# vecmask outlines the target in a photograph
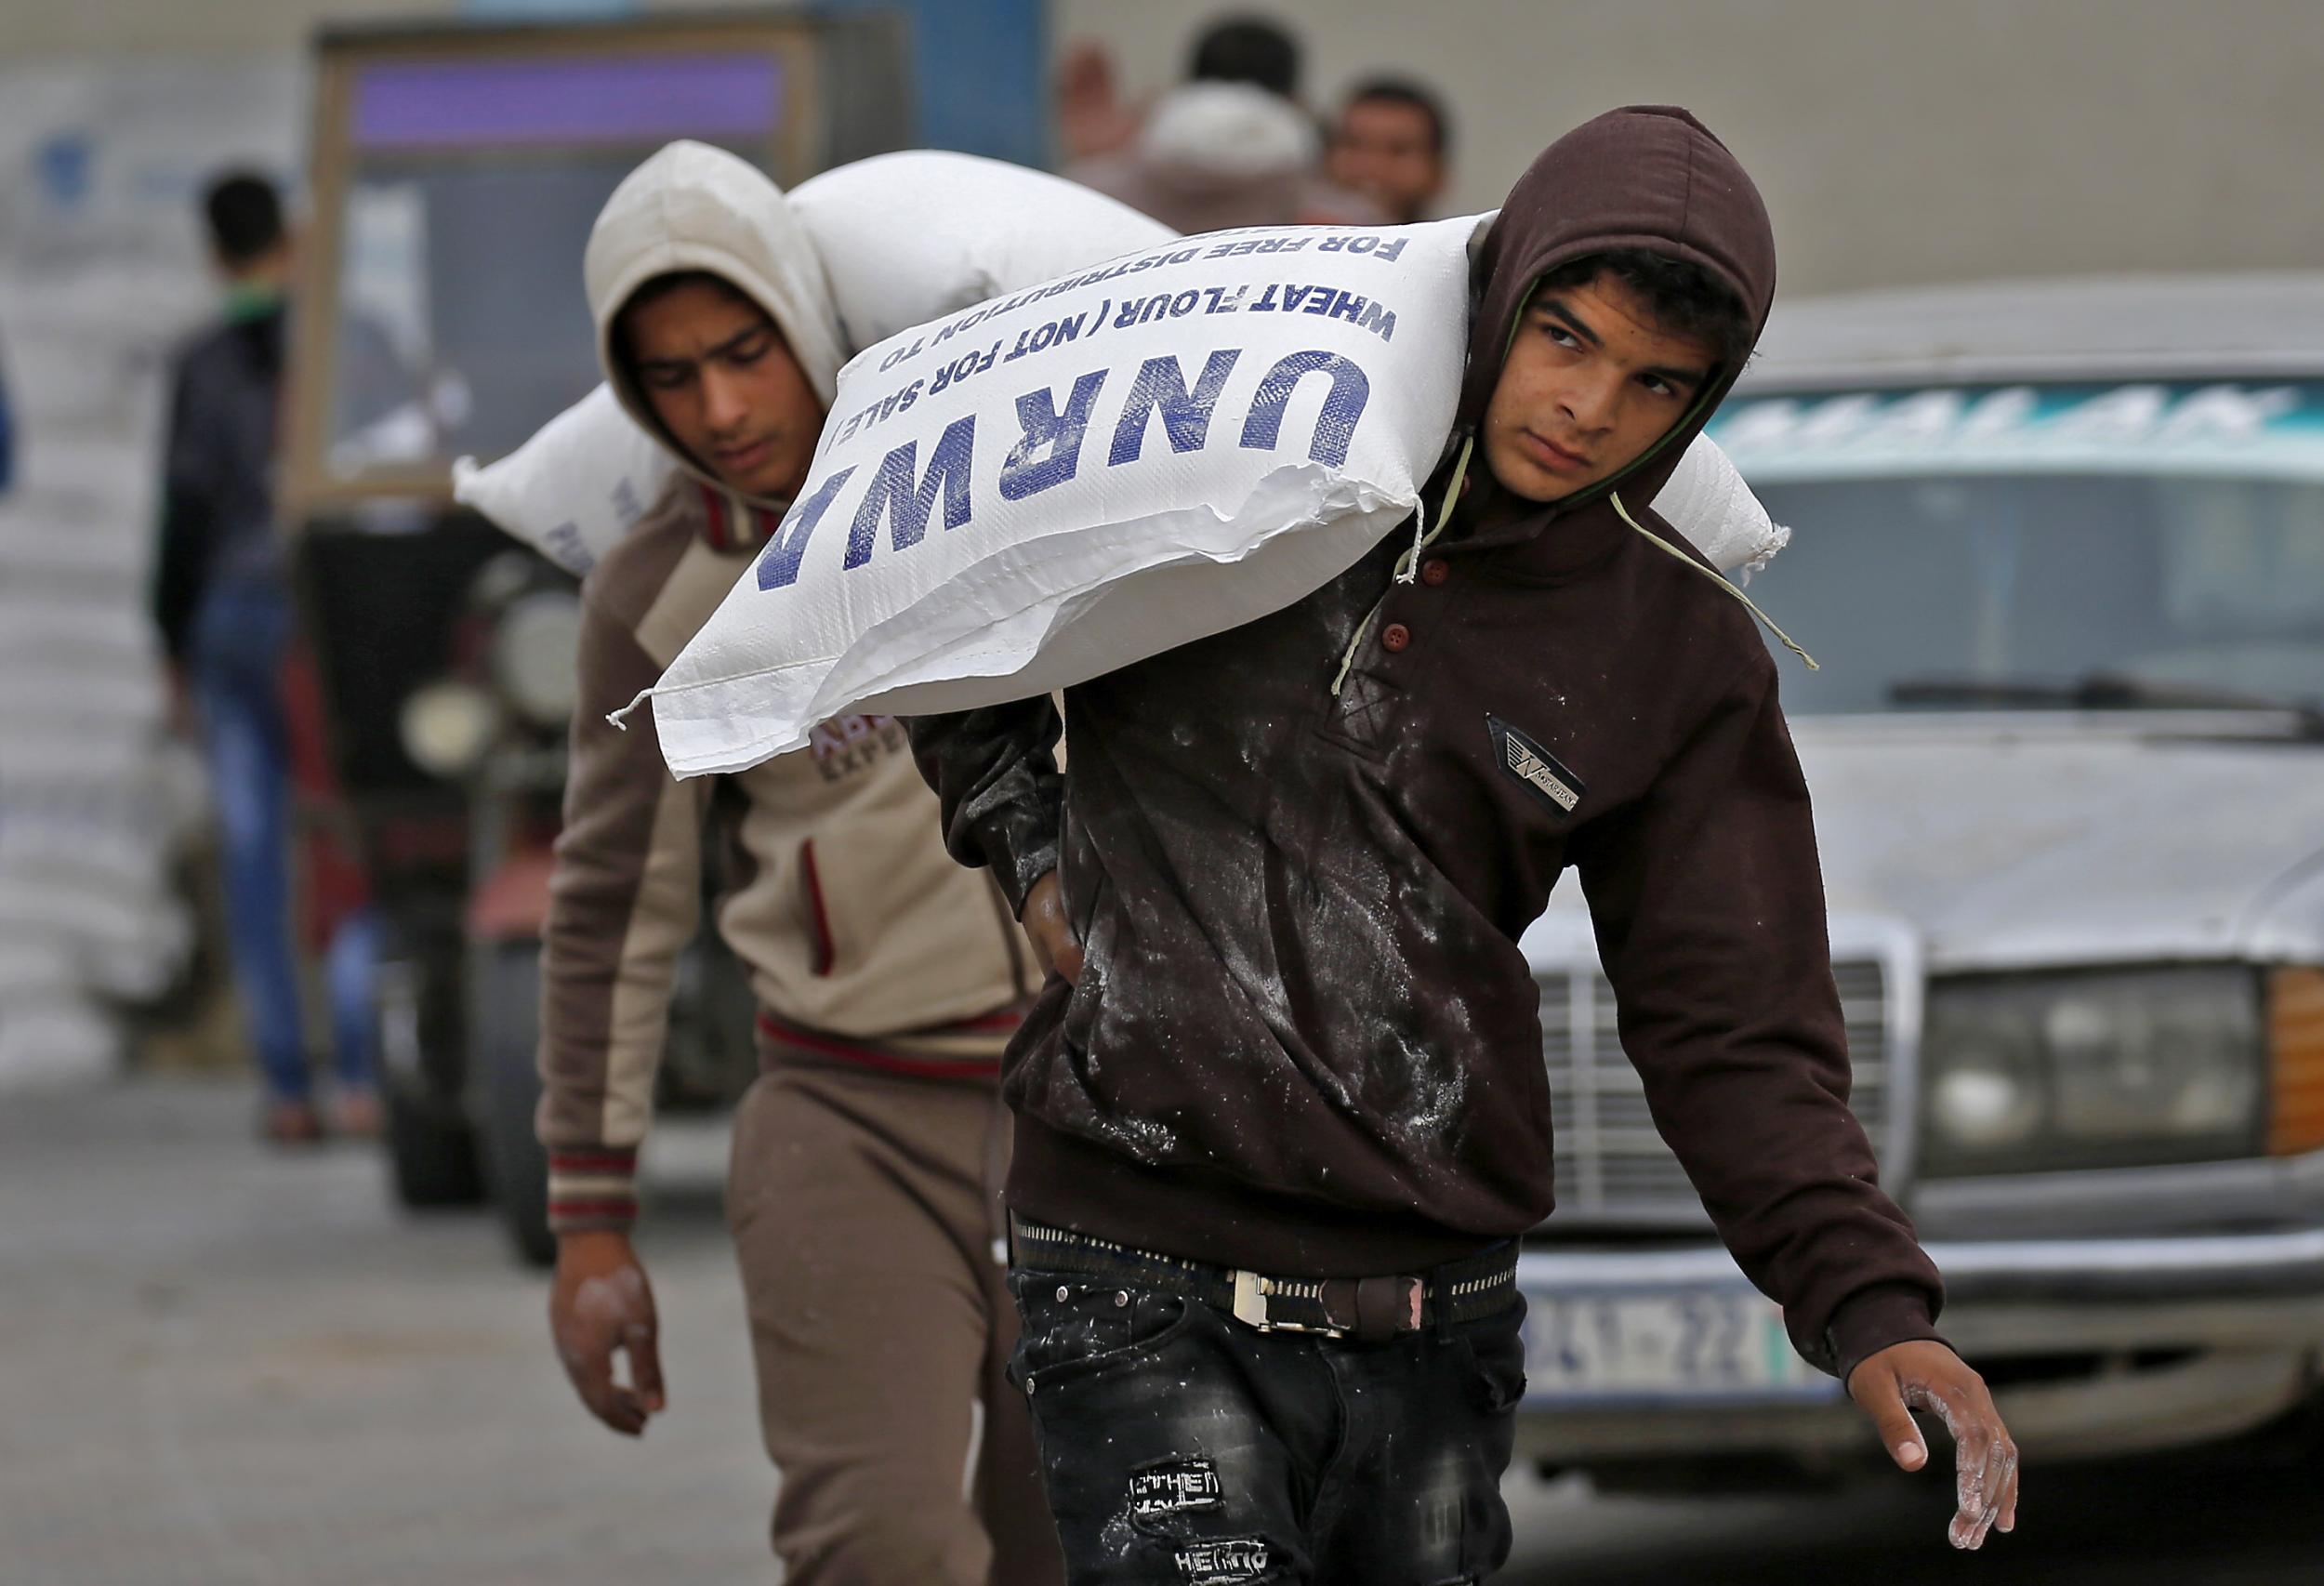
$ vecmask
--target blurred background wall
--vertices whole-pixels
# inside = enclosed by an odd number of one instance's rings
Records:
[[[1353,77],[1383,69],[1419,77],[1449,94],[1459,126],[1453,212],[1491,206],[1548,138],[1600,111],[1631,101],[1684,103],[1730,143],[1767,193],[1789,292],[2008,274],[2228,268],[2312,268],[2324,259],[2324,204],[2313,172],[2324,140],[2324,98],[2314,87],[2324,49],[2324,7],[2314,0],[1275,0],[1248,7],[1295,25],[1308,45],[1306,97],[1326,111]],[[1114,0],[1054,0],[1053,39],[1099,38],[1112,46],[1131,92],[1163,86],[1181,68],[1188,37],[1211,8]]]
[[[1048,0],[1050,46],[1090,38],[1109,46],[1133,95],[1174,80],[1195,29],[1227,9],[1248,9],[1292,24],[1308,46],[1307,97],[1321,111],[1359,73],[1393,68],[1447,92],[1459,120],[1455,209],[1488,207],[1550,135],[1623,101],[1676,100],[1696,110],[1736,148],[1767,190],[1793,292],[2012,273],[2305,266],[2324,258],[2324,212],[2310,172],[2324,139],[2324,99],[2313,84],[2324,49],[2324,4],[2292,0],[1676,0],[1646,7],[1623,0],[1266,0],[1243,7],[1155,0]],[[0,7],[0,59],[55,52],[295,51],[318,20],[439,17],[487,7],[453,0],[76,0],[76,4]],[[713,9],[756,0],[639,0],[634,10]],[[499,9],[547,8],[553,0],[498,0]],[[613,9],[617,0],[566,0],[567,9]],[[990,7],[953,0],[944,8],[971,18]]]
[[[0,1082],[107,1072],[120,1052],[119,1005],[148,1005],[186,973],[195,938],[170,871],[204,822],[200,774],[189,751],[159,734],[165,700],[144,598],[154,516],[163,363],[173,341],[215,309],[193,213],[204,180],[230,162],[285,172],[295,167],[304,109],[303,76],[294,49],[29,55],[0,38],[0,355],[18,432],[16,482],[0,502]],[[11,8],[0,35],[26,19]]]

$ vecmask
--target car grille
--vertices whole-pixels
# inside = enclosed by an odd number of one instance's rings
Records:
[[[1609,1226],[1705,1225],[1709,1220],[1678,1162],[1660,1138],[1649,1115],[1642,1081],[1619,1045],[1614,994],[1604,974],[1540,973],[1541,1020],[1554,1123],[1555,1227],[1563,1233],[1591,1223]],[[1834,962],[1854,1070],[1852,1107],[1885,1160],[1890,1154],[1892,1042],[1886,965],[1875,958]]]

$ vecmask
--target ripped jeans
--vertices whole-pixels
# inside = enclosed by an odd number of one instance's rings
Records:
[[[1018,1269],[1010,1276],[1023,1325],[1008,1374],[1033,1411],[1049,1498],[1066,1557],[1068,1586],[1241,1586],[1247,1582],[1313,1582],[1339,1586],[1441,1586],[1486,1580],[1506,1560],[1512,1539],[1499,1484],[1512,1453],[1515,1407],[1524,1391],[1523,1301],[1478,1320],[1373,1344],[1288,1331],[1261,1332],[1198,1301],[1139,1290],[1086,1275]]]

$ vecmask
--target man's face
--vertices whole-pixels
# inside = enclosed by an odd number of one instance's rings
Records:
[[[1330,143],[1327,170],[1332,180],[1377,202],[1395,224],[1419,219],[1443,185],[1445,165],[1433,141],[1431,119],[1419,106],[1392,99],[1357,99],[1343,109]]]
[[[1585,285],[1538,290],[1523,312],[1487,409],[1481,439],[1486,462],[1499,483],[1520,497],[1542,503],[1556,501],[1611,477],[1643,456],[1690,411],[1712,372],[1715,351],[1704,342],[1667,332],[1655,322],[1644,300],[1617,277],[1602,274]]]
[[[625,311],[619,328],[641,390],[671,438],[730,487],[747,495],[787,500],[805,481],[825,410],[772,319],[750,298],[706,282],[687,282]]]

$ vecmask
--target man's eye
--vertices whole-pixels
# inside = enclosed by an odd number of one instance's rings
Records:
[[[1642,381],[1648,390],[1658,397],[1673,396],[1677,394],[1677,389],[1668,381],[1659,377],[1650,375],[1642,377]]]
[[[690,371],[650,371],[643,376],[643,383],[651,389],[667,391],[682,389],[690,380]]]
[[[761,340],[745,344],[733,350],[730,355],[731,362],[741,366],[752,365],[763,358],[772,348],[772,340]]]
[[[1562,348],[1578,349],[1580,345],[1578,339],[1571,331],[1552,321],[1543,321],[1543,329],[1554,344]]]

